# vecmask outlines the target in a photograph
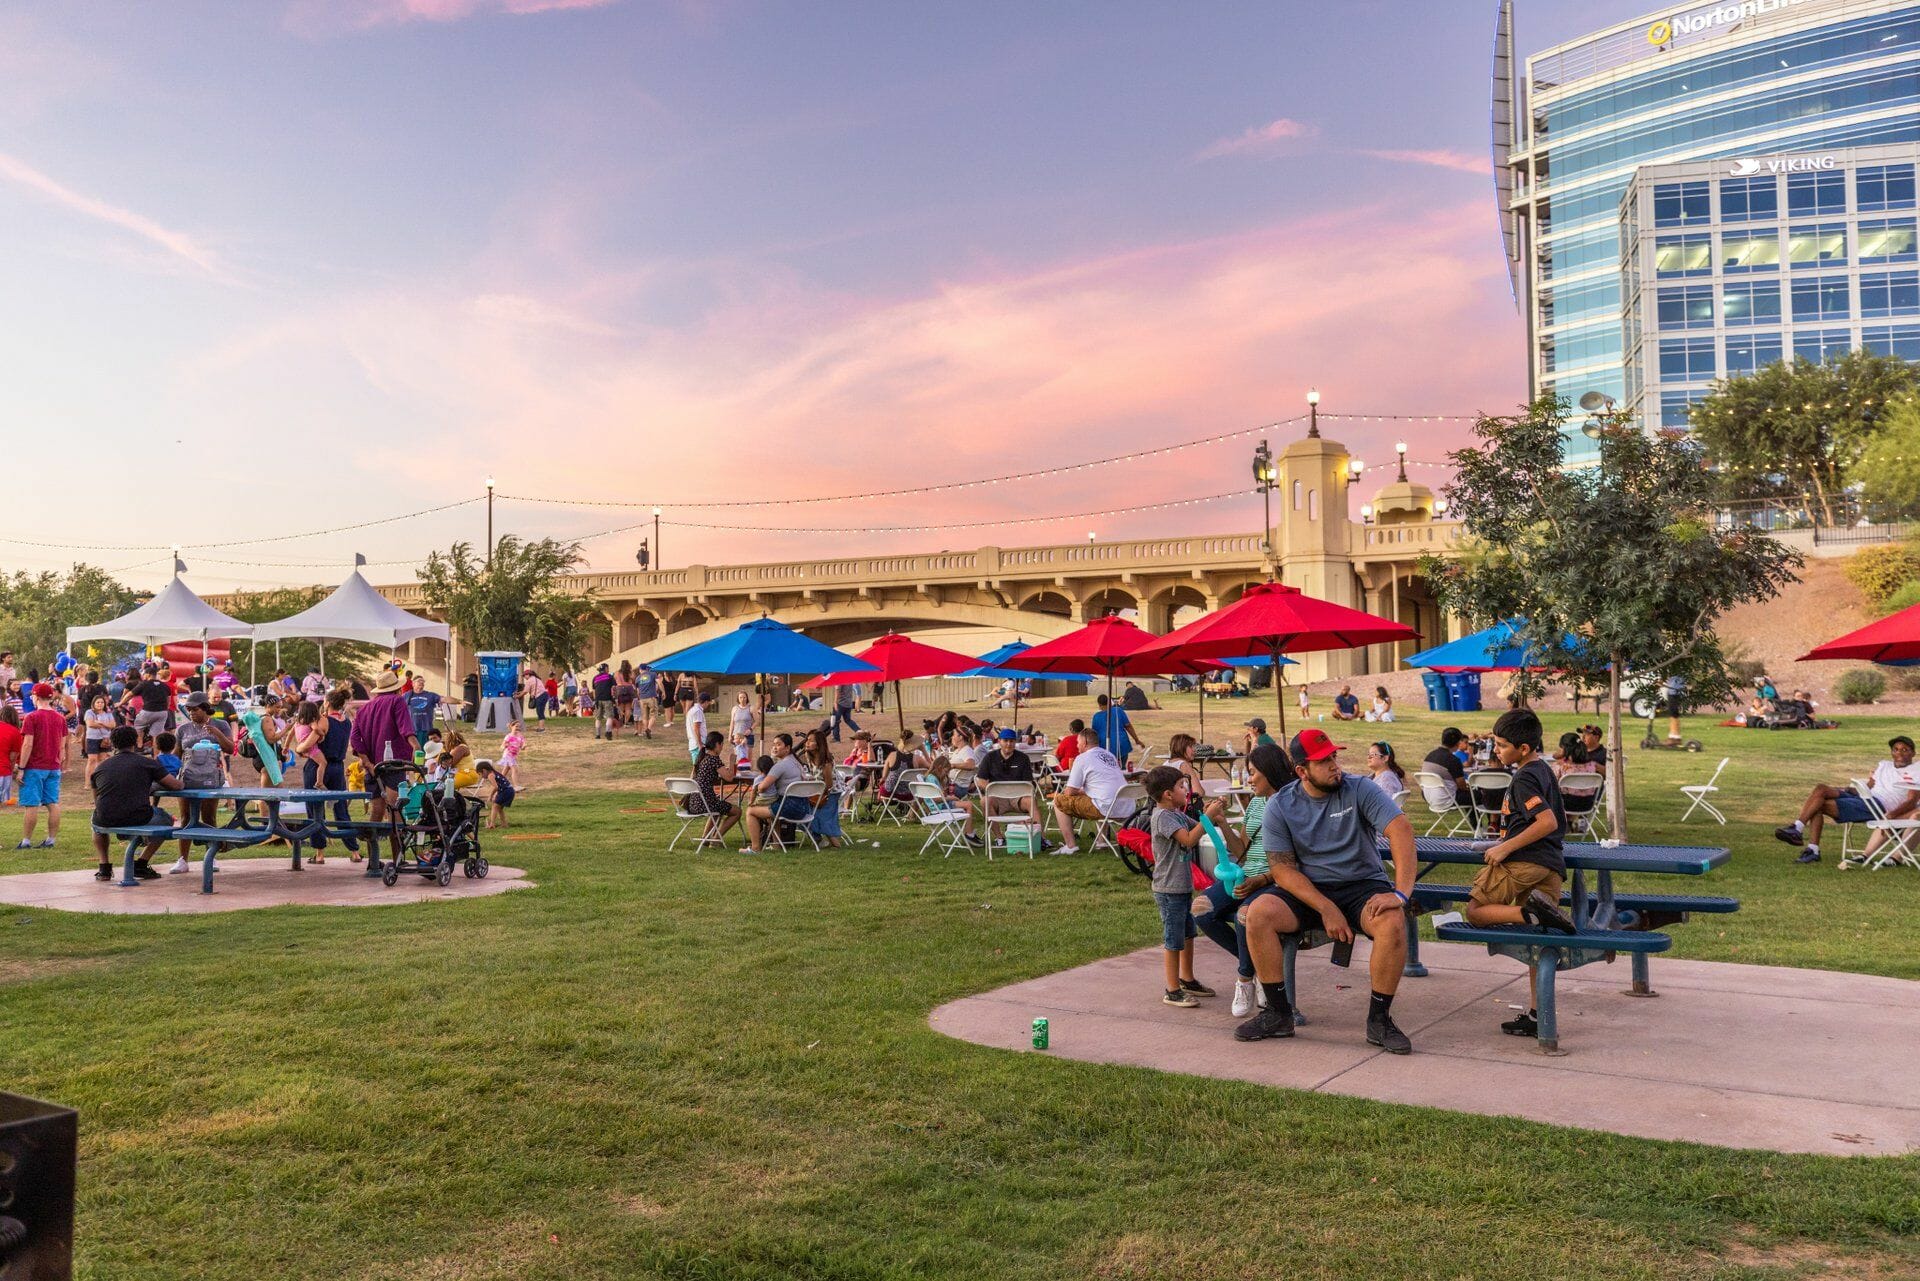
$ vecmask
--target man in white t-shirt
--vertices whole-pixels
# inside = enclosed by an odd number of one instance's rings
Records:
[[[1869,822],[1875,815],[1852,787],[1843,788],[1822,784],[1813,787],[1796,821],[1776,829],[1775,837],[1790,845],[1802,845],[1798,863],[1820,862],[1819,842],[1824,822],[1829,819],[1848,824]],[[1908,817],[1920,802],[1920,793],[1912,789],[1920,782],[1920,771],[1915,771],[1915,743],[1909,736],[1898,735],[1889,740],[1890,759],[1878,763],[1870,780],[1870,793],[1888,818]],[[1875,831],[1869,839],[1869,853],[1883,841],[1883,833]]]
[[[689,747],[690,758],[697,762],[707,734],[706,704],[712,695],[703,693],[688,704],[685,710],[684,718]]]
[[[1127,780],[1118,760],[1110,751],[1098,746],[1095,732],[1089,728],[1079,731],[1080,751],[1074,758],[1067,780],[1053,800],[1056,821],[1063,837],[1062,854],[1077,853],[1075,820],[1097,821],[1104,817],[1126,818],[1132,816],[1133,802],[1116,799]]]

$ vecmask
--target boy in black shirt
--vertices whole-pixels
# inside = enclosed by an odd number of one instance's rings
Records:
[[[1512,710],[1499,717],[1493,729],[1495,755],[1514,774],[1502,806],[1501,838],[1484,851],[1485,865],[1474,880],[1465,917],[1475,927],[1523,924],[1570,935],[1577,932],[1574,922],[1559,907],[1565,869],[1563,841],[1568,825],[1554,772],[1542,757],[1543,733],[1539,718],[1529,710]],[[1532,1036],[1538,1034],[1534,1010],[1501,1026],[1511,1035]]]
[[[172,819],[152,802],[151,791],[155,784],[174,790],[182,786],[180,778],[154,759],[136,751],[140,735],[130,726],[118,726],[110,733],[112,755],[96,767],[92,781],[96,802],[92,821],[96,828],[171,824]],[[157,879],[160,874],[148,866],[153,853],[162,848],[165,838],[156,836],[145,839],[145,853],[136,859],[134,873],[141,879]],[[95,878],[104,882],[113,879],[108,836],[96,830],[92,839],[100,862]]]

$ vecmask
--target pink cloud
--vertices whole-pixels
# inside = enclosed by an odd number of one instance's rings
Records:
[[[1365,149],[1360,154],[1387,161],[1417,164],[1459,171],[1484,178],[1491,172],[1491,162],[1485,158],[1450,149]]]
[[[1196,160],[1206,160],[1262,153],[1286,142],[1313,136],[1317,131],[1313,125],[1288,118],[1281,118],[1261,126],[1250,128],[1238,135],[1217,140],[1196,153]]]
[[[423,21],[446,23],[486,14],[525,15],[603,7],[619,0],[294,0],[286,14],[287,27],[308,35],[357,30]]]
[[[0,152],[0,179],[24,188],[51,203],[81,216],[119,228],[164,251],[174,260],[186,263],[210,275],[225,276],[225,271],[211,250],[186,233],[168,228],[141,214],[72,189],[38,169],[12,156]]]

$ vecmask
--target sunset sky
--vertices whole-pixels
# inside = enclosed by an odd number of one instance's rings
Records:
[[[751,3],[728,0],[169,0],[167,4],[63,1],[0,10],[0,408],[15,468],[0,532],[0,565],[39,569],[86,559],[153,586],[178,542],[200,590],[338,579],[359,550],[378,581],[404,581],[426,550],[485,535],[480,505],[316,538],[241,542],[391,517],[480,495],[490,473],[504,494],[664,505],[667,565],[1256,528],[1247,441],[948,495],[725,510],[693,502],[854,494],[1088,460],[1290,418],[1316,383],[1328,413],[1504,411],[1524,396],[1523,342],[1499,248],[1486,155],[1492,0],[1221,3]],[[501,532],[574,537],[648,521],[649,510],[499,502]],[[1521,45],[1529,50],[1634,14],[1636,6],[1522,0]],[[1416,459],[1438,459],[1465,427],[1326,422],[1325,432],[1377,463],[1404,434]],[[843,530],[1077,513],[1239,490],[1243,496],[1202,506],[1015,526],[871,534]],[[637,529],[586,543],[596,568],[632,568]],[[683,523],[808,527],[810,533],[692,529]]]

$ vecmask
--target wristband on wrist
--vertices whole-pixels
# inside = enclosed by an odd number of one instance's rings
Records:
[[[1404,903],[1410,904],[1411,901],[1409,896],[1395,888],[1392,892]]]

